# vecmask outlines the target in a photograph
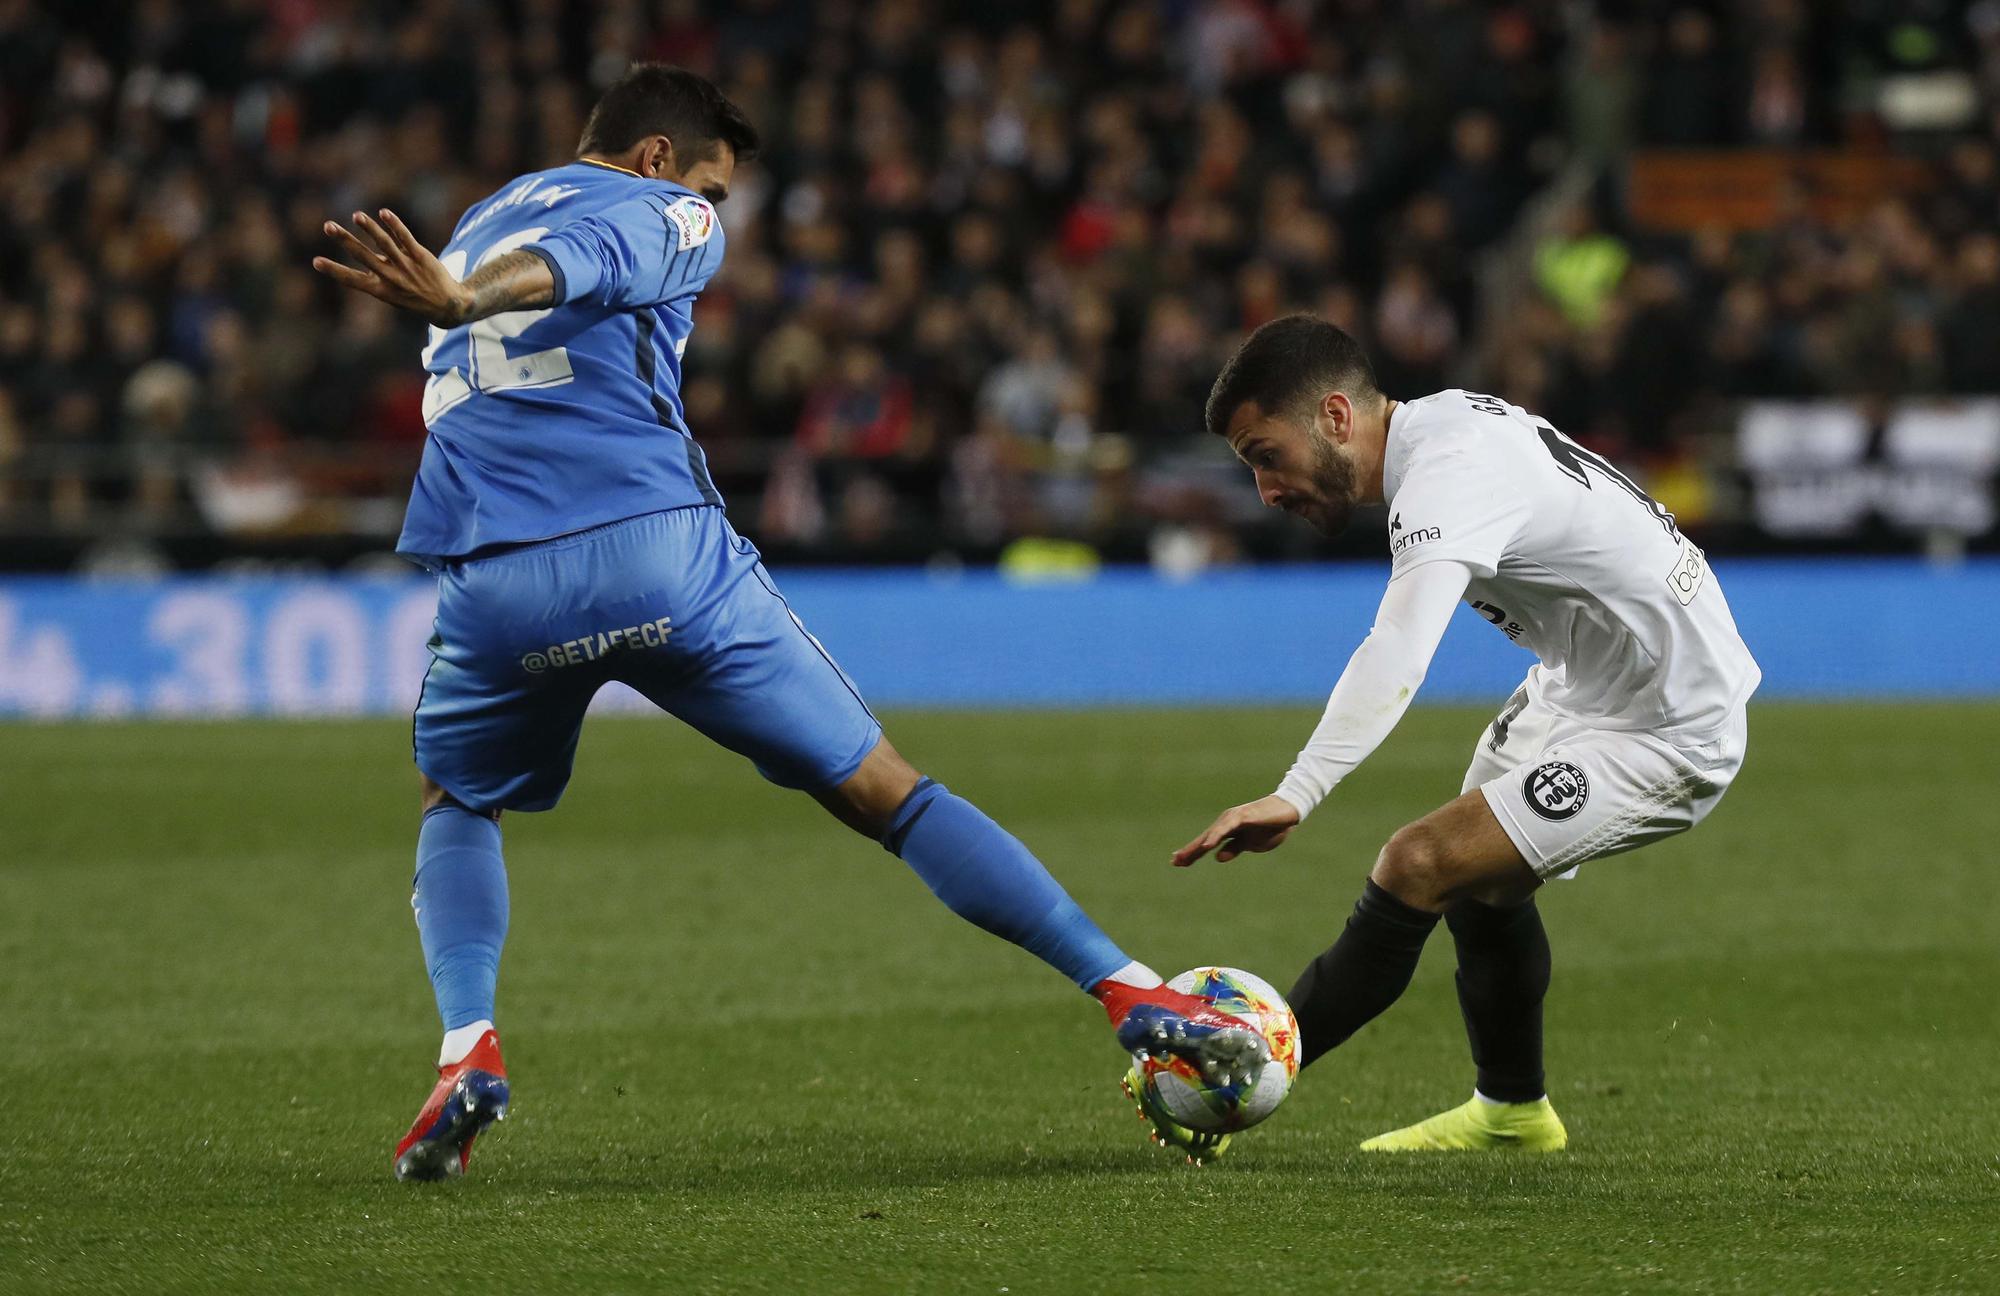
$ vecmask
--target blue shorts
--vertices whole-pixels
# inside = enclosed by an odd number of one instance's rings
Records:
[[[782,599],[751,544],[736,534],[719,507],[696,506],[649,514],[491,556],[448,564],[442,571],[432,656],[414,716],[415,761],[423,773],[471,810],[542,810],[554,807],[567,786],[587,704],[605,683],[619,680],[706,736],[754,761],[766,779],[783,786],[819,791],[851,776],[880,739],[881,728],[852,683]]]

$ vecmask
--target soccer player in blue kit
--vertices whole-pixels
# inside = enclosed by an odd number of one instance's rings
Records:
[[[954,913],[1034,954],[1100,1000],[1127,1050],[1174,1052],[1217,1076],[1241,1073],[1269,1056],[1261,1035],[1205,999],[1175,992],[1103,934],[1023,845],[967,801],[920,774],[894,750],[851,682],[785,603],[750,543],[733,532],[682,412],[678,381],[695,298],[723,263],[725,236],[716,216],[737,164],[757,149],[756,129],[711,83],[680,68],[640,64],[608,89],[591,112],[574,162],[515,179],[464,213],[443,253],[433,257],[390,210],[324,226],[351,264],[315,257],[320,273],[430,321],[424,412],[429,434],[397,550],[438,574],[439,599],[431,659],[413,721],[423,806],[412,903],[443,1026],[438,1082],[394,1154],[397,1177],[430,1181],[462,1174],[476,1136],[505,1113],[510,1094],[493,1022],[497,968],[509,917],[499,814],[552,809],[566,787],[588,701],[605,682],[621,681],[720,744],[749,757],[769,781],[809,792],[838,819],[901,857]]]

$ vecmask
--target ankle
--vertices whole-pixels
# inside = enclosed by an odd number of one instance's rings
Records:
[[[442,1067],[453,1065],[464,1060],[485,1034],[494,1029],[493,1021],[482,1019],[446,1031],[441,1044],[438,1065]]]
[[[1475,1088],[1474,1098],[1484,1107],[1500,1108],[1538,1105],[1546,1100],[1546,1092],[1537,1092],[1532,1098],[1515,1096],[1498,1097],[1490,1095],[1482,1089]]]

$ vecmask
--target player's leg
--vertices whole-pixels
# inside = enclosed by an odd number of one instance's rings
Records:
[[[884,738],[848,780],[814,794],[841,822],[878,841],[909,864],[939,899],[961,917],[1035,955],[1093,995],[1106,1008],[1122,1047],[1137,1054],[1175,1053],[1214,1073],[1246,1073],[1267,1060],[1268,1046],[1261,1036],[1198,997],[1170,990],[1153,970],[1130,958],[1097,927],[1024,844],[970,803],[917,772]],[[1189,1130],[1149,1102],[1135,1072],[1125,1080],[1125,1090],[1153,1126],[1153,1140],[1199,1164],[1223,1154],[1229,1137]]]
[[[501,851],[498,811],[474,812],[423,775],[421,822],[411,904],[444,1032],[437,1062],[438,1080],[394,1152],[394,1169],[399,1180],[438,1180],[464,1173],[474,1141],[490,1124],[504,1117],[511,1097],[494,1022],[497,973],[508,922],[507,881]]]
[[[735,536],[717,510],[701,510],[671,521],[660,530],[661,551],[678,571],[705,573],[689,589],[667,658],[630,658],[621,678],[710,738],[751,758],[768,780],[812,794],[846,825],[880,842],[910,866],[941,901],[964,919],[1034,954],[1102,1002],[1127,1045],[1176,1052],[1213,1071],[1244,1070],[1268,1051],[1260,1035],[1235,1018],[1212,1010],[1206,1000],[1167,990],[1156,973],[1133,960],[1096,926],[1023,843],[966,800],[918,772],[890,745],[853,684],[782,599],[751,546]]]
[[[1538,881],[1479,793],[1473,791],[1399,831],[1384,846],[1340,937],[1302,972],[1289,997],[1300,1026],[1301,1065],[1308,1065],[1339,1045],[1400,997],[1412,978],[1423,947],[1445,909],[1471,896],[1519,898],[1531,893]]]
[[[1476,1072],[1476,1094],[1499,1103],[1535,1103],[1546,1097],[1543,1052],[1543,1007],[1552,974],[1551,948],[1533,893],[1521,900],[1503,894],[1466,898],[1445,914],[1459,964],[1454,980]],[[1545,750],[1555,718],[1538,700],[1533,671],[1479,738],[1460,790],[1470,793]]]
[[[1398,999],[1410,982],[1425,943],[1442,914],[1470,903],[1499,904],[1518,910],[1540,882],[1479,792],[1472,791],[1398,832],[1384,848],[1339,940],[1307,967],[1290,993],[1299,1022],[1302,1066],[1325,1055]],[[1538,1095],[1535,1103],[1495,1105],[1476,1097],[1465,1106],[1362,1145],[1371,1151],[1424,1147],[1528,1147],[1553,1151],[1567,1140],[1552,1108]]]
[[[493,1030],[498,968],[510,914],[498,810],[483,812],[468,809],[427,776],[420,774],[422,811],[411,902],[444,1033],[439,1060],[440,1067],[460,1062],[486,1032]]]
[[[1719,799],[1742,756],[1740,716],[1733,730],[1684,750],[1645,733],[1590,731],[1567,721],[1551,725],[1546,748],[1483,781],[1476,791],[1536,878],[1554,877],[1585,861],[1617,854],[1685,830],[1700,820]],[[1453,908],[1452,927],[1460,955],[1460,993],[1480,1079],[1469,1102],[1424,1121],[1365,1142],[1366,1150],[1561,1149],[1568,1137],[1542,1090],[1540,1011],[1548,980],[1547,942],[1536,912],[1507,902],[1515,898],[1505,890],[1470,897]]]
[[[1543,1054],[1543,1010],[1552,975],[1552,952],[1538,907],[1532,896],[1510,904],[1467,898],[1446,914],[1458,961],[1455,984],[1475,1068],[1475,1092],[1496,1103],[1533,1103],[1546,1096]]]
[[[1131,963],[1074,905],[1021,844],[964,801],[919,773],[883,739],[882,729],[853,684],[782,598],[751,544],[736,535],[718,509],[663,514],[652,551],[638,557],[676,572],[684,585],[668,652],[625,660],[618,675],[654,702],[718,743],[750,758],[769,781],[813,795],[845,824],[900,854],[941,899],[974,923],[1032,950],[1087,988],[1115,975]]]
[[[1212,1075],[1247,1074],[1268,1059],[1268,1043],[1238,1019],[1217,1011],[1206,1000],[1167,988],[1155,971],[1128,957],[1097,927],[1024,844],[966,800],[919,774],[884,738],[848,780],[814,794],[841,822],[878,841],[909,864],[938,898],[961,917],[1035,955],[1093,995],[1106,1009],[1122,1047],[1138,1055],[1171,1053],[1188,1059]],[[1136,1070],[1124,1080],[1125,1091],[1152,1125],[1154,1141],[1199,1163],[1223,1154],[1229,1136],[1190,1131],[1149,1101]]]
[[[552,593],[562,582],[559,557],[527,551],[452,568],[440,582],[438,629],[413,725],[413,748],[423,785],[412,906],[444,1034],[437,1062],[439,1080],[395,1151],[396,1174],[403,1179],[444,1179],[464,1172],[475,1138],[506,1112],[510,1094],[494,1021],[497,973],[510,917],[499,819],[502,809],[542,810],[555,805],[567,783],[585,709],[601,679],[585,660],[573,668],[550,667],[543,651],[581,631],[549,620],[564,604]]]
[[[844,824],[877,841],[907,863],[938,899],[961,918],[1030,952],[1086,991],[1119,976],[1156,986],[1160,979],[1136,964],[1090,920],[1041,863],[1020,841],[968,801],[917,771],[883,737],[856,770],[834,786],[813,790],[812,795]]]

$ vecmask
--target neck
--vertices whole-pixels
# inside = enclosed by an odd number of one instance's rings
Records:
[[[583,153],[578,156],[578,161],[589,163],[611,168],[637,177],[644,178],[637,168],[638,160],[636,153],[626,156],[612,156],[596,153]]]
[[[1369,459],[1362,465],[1361,480],[1361,501],[1365,503],[1383,503],[1385,496],[1385,473],[1387,442],[1392,414],[1400,402],[1384,399],[1379,417],[1363,425]]]

